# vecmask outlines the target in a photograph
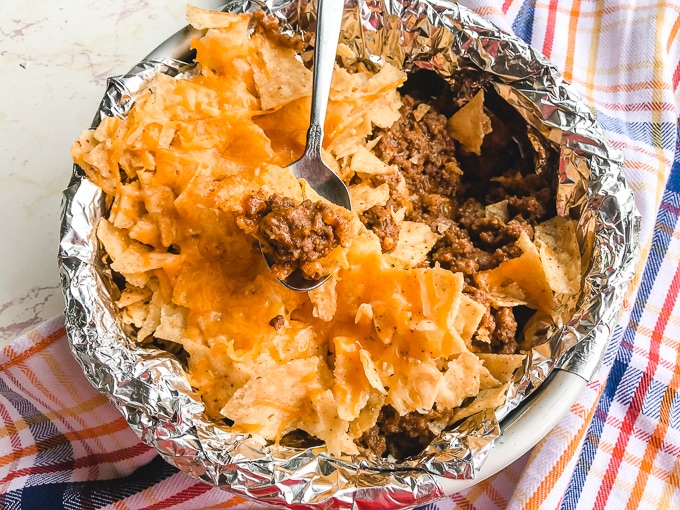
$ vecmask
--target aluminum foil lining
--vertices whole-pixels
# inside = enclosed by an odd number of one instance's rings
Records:
[[[94,234],[94,226],[107,209],[104,197],[76,166],[63,200],[59,260],[66,305],[66,325],[72,350],[91,383],[116,404],[136,433],[171,463],[197,478],[259,501],[299,508],[405,508],[443,497],[441,478],[471,479],[487,455],[493,455],[493,443],[502,430],[503,418],[533,393],[555,369],[567,370],[590,380],[599,366],[637,261],[639,216],[623,176],[621,154],[608,143],[593,114],[570,85],[546,59],[516,37],[505,33],[468,9],[446,0],[347,0],[343,23],[342,40],[369,65],[378,66],[387,61],[409,70],[428,69],[465,86],[464,76],[479,76],[526,119],[535,146],[537,171],[558,172],[557,213],[579,218],[578,234],[585,260],[590,260],[577,310],[572,319],[544,339],[531,353],[531,363],[512,387],[504,407],[474,416],[453,430],[443,432],[419,456],[400,462],[368,457],[330,457],[323,447],[301,448],[267,446],[246,434],[237,434],[205,417],[203,404],[194,398],[181,364],[165,352],[139,347],[121,331],[109,293],[111,281]],[[191,28],[174,36],[126,75],[111,79],[93,125],[104,115],[127,115],[136,94],[157,71],[179,76],[192,70],[186,61]],[[307,34],[313,43],[315,4],[301,0],[271,0],[265,3],[234,1],[223,10],[242,12],[262,8],[282,19],[282,30]],[[558,155],[558,168],[548,168],[545,156],[550,151]]]

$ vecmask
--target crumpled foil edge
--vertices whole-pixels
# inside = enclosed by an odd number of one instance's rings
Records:
[[[544,57],[515,37],[505,33],[466,8],[443,0],[357,2],[347,6],[343,23],[346,44],[375,65],[390,62],[412,68],[433,69],[445,78],[465,67],[480,69],[493,78],[491,84],[499,95],[518,110],[542,138],[560,147],[558,210],[563,214],[580,209],[579,235],[591,259],[577,313],[532,354],[532,364],[512,388],[505,405],[493,413],[472,417],[452,431],[443,432],[421,455],[400,463],[374,458],[330,457],[323,447],[300,449],[267,446],[247,435],[235,433],[205,418],[203,404],[195,398],[180,363],[165,352],[138,348],[120,329],[108,291],[108,272],[101,260],[93,228],[106,207],[101,191],[88,181],[77,166],[63,200],[59,257],[61,279],[66,302],[66,325],[71,348],[90,382],[116,404],[140,438],[157,449],[164,458],[192,476],[259,501],[299,508],[406,508],[444,496],[437,477],[470,479],[492,449],[500,430],[499,421],[528,398],[557,367],[590,380],[598,369],[638,257],[639,215],[622,173],[622,156],[607,141],[592,112]],[[155,53],[124,76],[109,80],[107,92],[93,124],[104,115],[125,115],[135,94],[156,71],[174,75],[189,71],[192,66],[171,58],[157,59]],[[276,0],[265,3],[234,1],[223,9],[239,13],[262,7],[280,17],[288,31],[313,22],[314,4],[304,1]]]

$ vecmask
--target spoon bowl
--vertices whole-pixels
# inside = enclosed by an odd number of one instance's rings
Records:
[[[307,278],[303,272],[299,269],[296,269],[284,279],[277,278],[278,281],[291,290],[304,292],[305,291],[309,291],[321,286],[323,284],[330,278],[330,275],[326,275],[318,279],[313,279]],[[263,257],[268,268],[271,270],[274,263],[268,254],[263,251]],[[262,252],[262,245],[260,242],[260,249]]]

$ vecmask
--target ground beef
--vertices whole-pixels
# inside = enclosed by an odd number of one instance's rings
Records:
[[[499,352],[505,354],[512,354],[516,352],[518,348],[518,343],[516,340],[517,326],[517,322],[515,318],[513,309],[508,307],[503,307],[492,311],[496,325],[491,338],[492,338],[491,348],[493,352]]]
[[[546,217],[546,206],[539,202],[540,196],[531,195],[522,197],[514,196],[508,196],[508,208],[511,214],[516,215],[528,222],[538,222]]]
[[[378,424],[376,424],[364,433],[360,438],[356,440],[357,445],[365,449],[374,453],[379,456],[383,456],[387,450],[387,443],[385,435],[381,430]]]
[[[389,207],[376,205],[363,212],[360,217],[365,226],[378,236],[383,252],[389,252],[395,248],[399,237],[400,227],[395,221]]]
[[[533,240],[533,229],[529,223],[522,217],[517,217],[511,220],[506,223],[503,219],[497,216],[492,216],[476,219],[470,227],[470,233],[477,240],[480,247],[485,250],[490,251],[503,248],[514,243],[518,240],[522,233],[526,233]]]
[[[484,170],[485,177],[462,182],[456,143],[446,130],[447,118],[434,108],[435,100],[428,101],[404,95],[400,119],[388,129],[375,132],[379,140],[373,151],[384,163],[398,166],[409,193],[407,220],[427,223],[435,233],[445,232],[431,253],[430,262],[437,262],[446,268],[463,273],[470,284],[476,272],[493,268],[502,262],[520,254],[514,243],[524,231],[533,239],[533,224],[546,218],[549,212],[546,206],[554,196],[545,178],[532,174],[523,174],[514,169],[506,170],[503,175],[493,175],[489,169]],[[380,237],[384,249],[396,242],[384,232],[399,236],[394,228],[389,228],[386,211],[375,209],[366,215],[363,223]],[[507,146],[513,133],[494,116],[497,132],[489,135],[487,151],[501,153]],[[511,219],[507,222],[498,216],[486,217],[485,206],[505,199]],[[419,121],[415,112],[424,101],[430,108]],[[483,160],[484,152],[481,157],[467,156]]]
[[[398,190],[398,188],[402,181],[403,177],[399,171],[395,171],[382,174],[378,174],[371,176],[370,181],[373,186],[377,187],[383,184],[387,184],[390,190],[390,199],[394,201],[403,201],[403,198]]]
[[[468,229],[471,227],[474,222],[481,218],[485,218],[485,210],[482,204],[476,198],[468,198],[460,204],[457,213],[457,220],[461,227]]]
[[[400,227],[395,221],[393,213],[398,210],[409,205],[408,198],[403,196],[399,190],[399,186],[403,181],[403,177],[399,171],[395,171],[384,174],[378,174],[371,177],[370,182],[373,187],[378,187],[385,184],[388,185],[390,195],[388,201],[385,206],[378,205],[374,206],[363,212],[359,217],[365,226],[376,234],[380,241],[383,252],[389,252],[395,248],[399,237]]]
[[[357,441],[358,445],[372,451],[381,456],[391,456],[398,459],[402,459],[416,454],[428,445],[435,436],[433,429],[433,424],[442,424],[449,421],[452,411],[448,410],[441,412],[435,409],[423,414],[416,412],[409,413],[403,416],[399,415],[394,408],[388,405],[383,407],[378,418],[376,425],[364,433]]]
[[[431,258],[433,262],[438,262],[441,266],[449,269],[454,272],[461,272],[465,277],[467,281],[472,282],[475,274],[480,270],[486,269],[492,267],[492,255],[480,249],[474,245],[467,230],[455,223],[449,223],[447,229],[443,234],[442,238],[436,243],[431,254]],[[439,224],[446,224],[444,221]]]
[[[329,254],[338,245],[347,246],[350,236],[350,223],[346,215],[341,214],[337,209],[321,201],[313,202],[307,199],[297,206],[291,198],[276,194],[266,197],[261,192],[245,197],[242,204],[244,212],[238,221],[242,228],[256,237],[261,243],[263,252],[268,256],[272,271],[278,278],[284,278],[303,264],[317,260]]]
[[[514,258],[518,257],[522,254],[522,250],[514,244],[509,244],[495,250],[492,256],[492,262],[488,268],[496,267],[501,263]]]
[[[275,329],[277,331],[284,327],[286,323],[286,318],[282,315],[277,315],[269,321],[269,325]]]
[[[464,291],[466,295],[486,307],[485,313],[480,322],[478,331],[473,338],[473,346],[480,352],[490,352],[508,354],[516,353],[519,347],[516,337],[519,328],[514,307],[502,307],[496,308],[492,306],[489,297],[484,290],[469,286]]]
[[[387,164],[397,166],[405,179],[415,211],[423,209],[420,205],[426,196],[434,194],[449,197],[457,196],[459,189],[460,175],[452,166],[455,162],[456,145],[446,130],[447,118],[431,108],[419,121],[414,113],[417,103],[411,96],[403,95],[402,100],[401,116],[390,128],[378,131],[379,141],[373,150],[376,155]]]

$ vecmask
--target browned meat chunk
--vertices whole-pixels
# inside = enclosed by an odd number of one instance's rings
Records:
[[[361,216],[361,220],[367,228],[371,230],[377,235],[380,240],[382,250],[386,252],[392,250],[396,247],[399,237],[400,227],[395,221],[388,207],[376,205],[365,211]]]
[[[337,246],[346,246],[350,236],[350,224],[346,216],[338,213],[337,209],[321,201],[313,202],[307,199],[297,206],[291,198],[275,194],[266,198],[260,193],[247,196],[243,201],[243,212],[242,224],[248,232],[256,236],[261,243],[263,251],[268,254],[272,263],[272,272],[279,278],[284,278],[302,265],[319,259],[327,255]]]
[[[381,412],[376,425],[364,433],[357,441],[360,446],[372,451],[378,455],[385,456],[389,455],[395,458],[402,459],[417,454],[431,442],[435,435],[433,431],[433,425],[448,422],[451,414],[449,410],[441,412],[435,409],[423,414],[414,412],[401,416],[389,405],[382,408]]]

